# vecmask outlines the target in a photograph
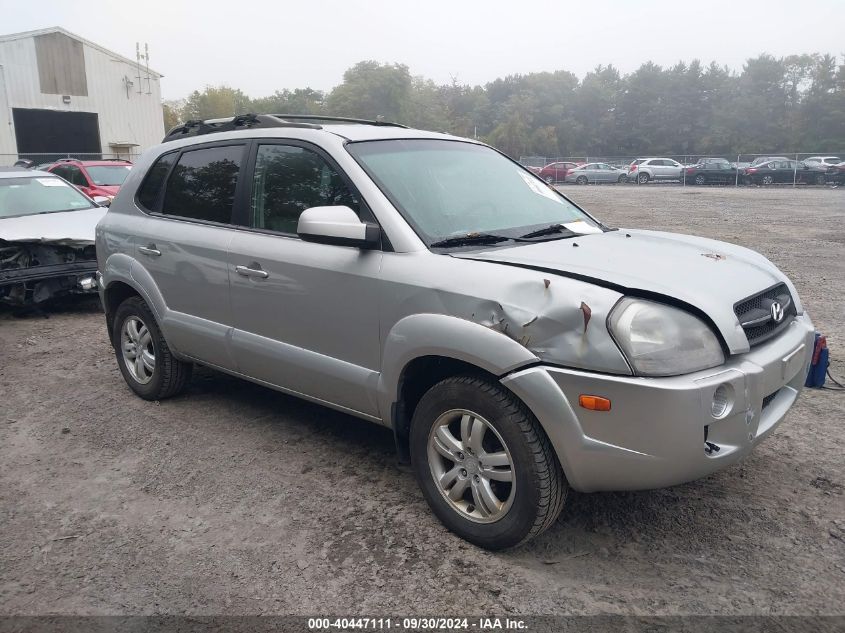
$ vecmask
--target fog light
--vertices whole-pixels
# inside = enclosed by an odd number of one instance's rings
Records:
[[[723,417],[729,413],[733,403],[733,387],[728,383],[723,383],[717,387],[714,393],[711,408],[712,417],[718,419]]]
[[[90,291],[94,289],[97,284],[94,277],[89,276],[78,280],[78,286],[84,291]]]

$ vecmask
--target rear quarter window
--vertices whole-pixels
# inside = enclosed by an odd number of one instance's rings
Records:
[[[167,176],[178,154],[174,152],[160,156],[147,173],[137,195],[137,201],[140,206],[149,211],[158,211],[157,205],[159,200],[159,196]]]

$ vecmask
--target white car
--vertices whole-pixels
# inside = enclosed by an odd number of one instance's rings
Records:
[[[803,162],[810,165],[815,166],[828,167],[837,165],[843,161],[840,157],[832,156],[813,156],[803,160]]]
[[[667,180],[679,180],[682,178],[683,166],[678,162],[670,158],[641,158],[633,161],[629,167],[627,176],[629,180],[633,180],[640,184],[645,184],[650,181]]]

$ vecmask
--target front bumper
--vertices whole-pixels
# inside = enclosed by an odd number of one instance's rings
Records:
[[[721,367],[681,376],[662,378],[614,376],[539,365],[507,376],[501,382],[523,400],[540,421],[555,448],[571,487],[580,491],[653,489],[678,484],[708,475],[740,460],[782,421],[803,386],[813,349],[814,327],[806,314],[797,317],[780,336],[741,355],[732,357]],[[577,406],[580,394],[598,395],[610,399],[613,407],[607,412],[590,411]],[[730,406],[717,420],[712,414],[713,392],[724,383],[732,394]],[[720,449],[707,451],[706,439]]]

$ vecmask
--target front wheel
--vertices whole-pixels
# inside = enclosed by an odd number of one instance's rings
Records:
[[[618,177],[617,182],[617,183],[622,184],[627,183],[628,181],[628,177],[624,174],[623,174]]]
[[[113,325],[113,343],[119,368],[128,386],[140,397],[149,400],[159,400],[176,395],[184,389],[192,372],[192,364],[180,361],[173,356],[150,309],[142,299],[136,296],[126,299],[116,310]]]
[[[443,380],[430,389],[421,399],[413,415],[410,437],[411,461],[417,481],[431,509],[447,528],[476,545],[493,550],[512,547],[537,535],[553,524],[561,510],[567,494],[568,486],[557,458],[545,433],[532,413],[511,393],[494,381],[472,376],[459,376]]]

